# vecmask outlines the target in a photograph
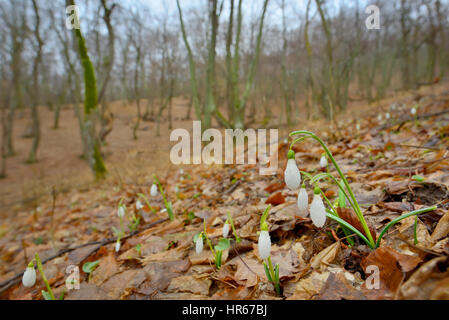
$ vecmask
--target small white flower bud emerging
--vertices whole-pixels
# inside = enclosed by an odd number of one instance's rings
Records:
[[[386,119],[390,119],[390,113],[387,112],[385,116],[386,116]]]
[[[380,113],[377,118],[379,122],[380,121],[382,120],[382,116]]]
[[[115,251],[118,252],[119,252],[121,245],[119,241],[117,241],[115,247]]]
[[[139,199],[136,203],[136,209],[139,210],[143,209],[144,206],[143,205],[140,201]]]
[[[285,170],[284,173],[284,179],[286,184],[289,189],[294,190],[298,189],[301,183],[301,175],[299,169],[297,168],[295,159],[288,159],[287,165]]]
[[[150,190],[151,197],[152,195],[153,197],[157,195],[157,188],[156,184],[153,184]]]
[[[322,200],[321,196],[318,194],[314,194],[314,195],[310,208],[310,216],[314,225],[317,227],[323,227],[326,221],[326,214],[325,207]]]
[[[320,167],[322,168],[326,168],[328,163],[327,160],[326,156],[323,154],[320,159]]]
[[[413,107],[410,112],[411,112],[412,115],[415,115],[416,113],[416,109],[417,108]]]
[[[199,254],[203,251],[203,240],[201,235],[200,238],[199,236],[196,242],[196,253]]]
[[[125,207],[121,205],[120,205],[118,209],[118,216],[121,218],[123,218],[125,214]]]
[[[358,122],[356,125],[356,130],[359,131],[360,131],[360,125]]]
[[[258,243],[258,249],[259,255],[263,260],[267,259],[270,255],[271,249],[271,241],[270,236],[268,231],[260,231],[260,233]]]
[[[22,282],[25,287],[31,287],[35,284],[36,280],[36,272],[34,268],[35,267],[32,267],[28,266],[25,271],[23,275]]]
[[[298,207],[300,212],[303,213],[307,211],[308,207],[308,195],[306,190],[303,186],[300,190],[299,194],[298,192],[297,205]]]
[[[230,230],[230,225],[227,223],[225,223],[223,227],[222,233],[224,238],[227,238]]]

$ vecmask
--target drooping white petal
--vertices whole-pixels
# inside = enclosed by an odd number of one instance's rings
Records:
[[[120,205],[118,209],[118,216],[121,218],[123,218],[125,214],[125,210],[124,206]]]
[[[153,197],[157,195],[157,188],[156,184],[153,184],[150,190],[151,197],[152,195]]]
[[[136,203],[136,208],[137,210],[141,210],[143,207],[143,205],[140,201],[139,199]]]
[[[327,157],[326,159],[325,155],[322,155],[321,159],[320,157],[320,167],[322,168],[326,168],[328,163],[327,161]]]
[[[305,213],[307,211],[308,207],[308,196],[307,192],[305,188],[301,188],[299,194],[298,192],[297,205],[301,213]]]
[[[121,243],[117,241],[115,247],[115,251],[118,252],[119,252],[121,245]]]
[[[26,287],[31,287],[35,284],[36,280],[36,272],[34,268],[35,267],[27,267],[23,275],[22,282],[22,284]]]
[[[199,254],[203,251],[203,240],[201,236],[197,239],[196,244],[196,253]]]
[[[390,113],[387,112],[385,116],[386,116],[386,119],[390,119]]]
[[[325,207],[322,200],[320,195],[319,194],[315,194],[310,207],[310,216],[314,225],[317,227],[323,227],[326,221],[326,214]]]
[[[230,225],[227,223],[225,223],[223,227],[222,233],[224,238],[227,238],[230,230]]]
[[[285,170],[284,173],[284,179],[286,184],[289,189],[294,190],[298,189],[301,183],[301,175],[296,163],[295,159],[288,159],[287,165]]]
[[[271,249],[271,241],[270,236],[268,231],[261,231],[259,236],[258,245],[258,249],[259,255],[263,260],[267,259],[270,255]]]
[[[411,114],[414,115],[416,114],[416,109],[414,106],[411,110]]]

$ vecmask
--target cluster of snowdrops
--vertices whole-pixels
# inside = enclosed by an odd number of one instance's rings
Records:
[[[351,248],[355,243],[355,237],[359,237],[363,241],[373,250],[379,247],[383,236],[391,226],[408,217],[435,210],[436,206],[423,208],[404,214],[393,220],[384,227],[375,241],[349,183],[325,143],[312,132],[300,130],[289,133],[293,140],[287,155],[288,159],[284,175],[285,185],[292,190],[299,190],[297,200],[298,209],[302,216],[307,215],[307,210],[314,225],[318,228],[323,228],[328,218],[337,222],[345,234],[345,238]],[[228,212],[222,231],[222,237],[214,246],[206,231],[206,220],[203,221],[204,228],[201,232],[195,235],[193,240],[197,255],[203,251],[205,241],[213,255],[217,271],[222,265],[222,253],[230,247],[231,243],[229,236],[231,230],[237,243],[241,241],[236,231],[232,217]],[[261,217],[258,244],[259,257],[263,260],[263,264],[268,281],[272,283],[278,295],[281,295],[281,285],[279,277],[279,264],[273,265],[271,258],[271,242],[267,220],[271,205],[268,205]],[[293,145],[308,139],[312,139],[319,143],[324,151],[319,164],[325,171],[312,176],[308,173],[298,169],[295,158],[295,153],[292,149]],[[55,299],[44,273],[37,253],[36,258],[31,261],[24,273],[22,281],[24,286],[31,287],[36,283],[35,261],[47,288],[48,292],[42,291],[44,298],[49,299]],[[162,211],[167,211],[169,219],[174,220],[174,215],[171,202],[167,200],[162,187],[158,179],[154,177],[155,182],[149,191],[152,197],[157,196],[158,188],[162,195],[165,207]],[[362,227],[362,232],[338,216],[338,208],[345,208],[349,205],[352,208]],[[339,189],[338,197],[333,204],[319,187],[319,182],[324,179],[335,183]],[[120,219],[121,230],[113,228],[117,238],[114,251],[119,252],[121,239],[125,234],[123,221],[126,209],[121,198],[118,208],[118,215]],[[136,203],[137,211],[141,210],[144,206],[140,199],[144,200],[151,211],[156,212],[145,195],[138,193],[139,199]],[[310,206],[305,184],[307,180],[314,189],[314,195]],[[337,177],[331,174],[329,168],[329,160],[337,172]],[[133,216],[135,227],[137,227],[140,218]]]

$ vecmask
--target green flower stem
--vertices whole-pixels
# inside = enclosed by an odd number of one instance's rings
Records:
[[[312,175],[304,171],[301,171],[300,169],[300,173],[305,176],[307,176],[305,177],[310,180],[314,177]]]
[[[228,219],[229,223],[230,222],[232,230],[233,230],[233,233],[237,243],[240,243],[241,241],[240,237],[237,234],[234,224],[232,217],[230,214],[229,210],[227,213]]]
[[[414,228],[414,244],[417,245],[418,243],[417,233],[418,217],[419,216],[415,215]]]
[[[433,207],[429,207],[413,211],[406,214],[402,215],[397,218],[393,220],[384,227],[379,236],[377,240],[375,248],[376,247],[377,248],[380,246],[381,240],[383,236],[388,230],[391,227],[395,224],[402,220],[411,216],[436,210],[438,208],[435,206],[431,206]]]
[[[348,223],[344,220],[333,214],[330,210],[326,209],[327,213],[326,216],[331,219],[334,220],[347,228],[359,236],[370,248],[374,249],[375,247],[371,245],[371,244],[367,238],[358,230],[350,224]]]
[[[331,203],[325,195],[323,191],[320,188],[320,191],[323,197],[328,204],[331,209],[331,213],[335,215],[333,216],[339,217],[338,213],[337,212],[334,208]],[[351,236],[351,234],[343,225],[342,228],[346,236],[348,237],[347,240],[350,246],[354,245],[354,242]]]
[[[215,261],[217,257],[217,256],[215,251],[212,245],[212,243],[208,236],[207,237],[206,227],[206,223],[204,218],[203,222],[204,226],[204,230],[203,234],[205,235],[207,244],[208,244],[210,249],[213,254]]]
[[[335,215],[338,217],[339,216],[335,209],[334,208],[332,204],[326,196],[324,192],[323,192],[320,187],[319,189],[321,194],[323,198],[329,206],[330,207],[330,211]]]
[[[328,177],[332,179],[337,185],[342,192],[343,192],[349,203],[352,208],[356,211],[355,207],[353,204],[351,199],[347,193],[345,189],[337,180],[334,176],[327,172],[322,173],[318,174],[311,179],[310,183],[313,184],[318,181],[326,177]]]
[[[136,194],[145,201],[147,205],[153,213],[156,213],[156,211],[150,204],[148,199],[144,194],[140,193]]]
[[[271,259],[270,255],[267,259],[270,273],[272,279],[275,286],[276,291],[279,296],[280,294],[280,286],[279,279],[280,278],[276,277],[276,273],[275,273]]]
[[[305,135],[304,140],[308,137],[312,138],[318,142],[323,148],[339,174],[345,186],[348,191],[350,196],[353,200],[354,210],[368,238],[371,247],[375,247],[375,243],[367,224],[360,207],[351,188],[350,187],[348,182],[334,158],[325,143],[317,136],[313,133],[305,130],[301,130],[290,133],[290,136],[301,134]]]
[[[271,204],[269,204],[263,213],[260,221],[260,225],[261,231],[268,231],[268,226],[266,222],[266,220],[268,216],[269,211],[271,208]]]
[[[174,216],[172,210],[172,208],[170,204],[167,200],[163,189],[161,184],[157,177],[154,174],[154,179],[157,184],[163,198],[164,203],[165,207],[167,210],[168,215],[170,219],[171,220],[173,221],[174,220]]]
[[[49,294],[52,300],[56,300],[52,290],[46,277],[44,272],[42,263],[38,254],[37,252],[35,255],[35,259],[37,263],[37,267],[46,286]]]

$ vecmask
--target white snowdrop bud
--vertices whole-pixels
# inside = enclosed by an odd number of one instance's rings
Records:
[[[412,115],[415,115],[416,113],[416,109],[417,108],[413,107],[410,112],[411,112]]]
[[[202,236],[199,236],[196,242],[196,253],[199,254],[203,251],[203,240]]]
[[[117,240],[115,247],[115,251],[118,252],[119,252],[121,245],[122,244],[118,241]]]
[[[294,190],[298,189],[301,183],[301,175],[294,158],[294,153],[291,149],[288,154],[288,160],[286,168],[284,172],[284,179],[286,184],[289,189]]]
[[[136,209],[139,210],[143,209],[144,206],[143,205],[140,201],[139,199],[136,203]]]
[[[263,260],[267,259],[270,255],[271,249],[271,241],[270,236],[268,231],[260,231],[260,233],[258,243],[258,249],[259,255]]]
[[[320,159],[320,167],[322,168],[326,168],[328,164],[326,156],[323,154]]]
[[[224,238],[227,238],[230,230],[230,225],[227,223],[225,223],[222,230],[222,234]]]
[[[325,207],[321,198],[320,194],[315,193],[310,207],[310,216],[314,225],[317,227],[323,227],[326,221],[326,214]]]
[[[31,268],[30,264],[26,269],[23,275],[22,282],[25,287],[31,287],[35,284],[36,280],[36,272],[33,265]]]
[[[123,218],[125,214],[125,207],[122,205],[120,205],[118,209],[118,216],[121,218]]]
[[[356,125],[356,130],[359,131],[360,131],[360,125],[358,122]]]
[[[299,209],[299,211],[303,213],[303,212],[307,211],[308,207],[308,195],[304,185],[298,194],[297,203],[297,205]]]
[[[390,119],[390,113],[387,112],[385,116],[386,116],[386,119]]]
[[[153,184],[150,190],[151,197],[152,195],[153,197],[157,195],[157,188],[156,184]]]
[[[382,116],[380,113],[377,118],[379,122],[380,121],[382,120]]]

